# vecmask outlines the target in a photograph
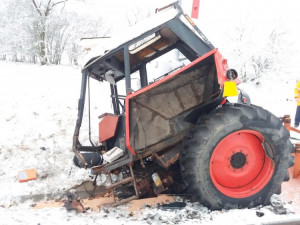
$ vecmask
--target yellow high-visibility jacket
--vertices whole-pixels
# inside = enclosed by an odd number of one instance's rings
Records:
[[[300,81],[298,81],[294,90],[294,98],[299,98],[300,100]],[[299,102],[298,100],[297,105],[300,106],[300,101]]]

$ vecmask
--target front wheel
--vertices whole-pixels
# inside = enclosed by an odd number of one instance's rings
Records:
[[[259,107],[240,104],[227,104],[220,109],[212,112],[208,115],[199,119],[188,138],[183,141],[183,150],[180,161],[182,174],[184,179],[188,185],[188,189],[194,196],[199,201],[212,209],[249,207],[269,203],[272,194],[280,192],[281,183],[286,179],[288,166],[288,158],[293,150],[293,146],[289,140],[289,134],[282,124],[281,121],[269,112]]]

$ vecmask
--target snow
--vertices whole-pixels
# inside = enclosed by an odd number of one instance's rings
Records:
[[[1,150],[0,154],[1,166],[4,168],[1,173],[2,193],[0,198],[0,202],[6,199],[16,198],[17,196],[41,193],[55,193],[65,187],[70,187],[72,181],[67,178],[70,176],[76,176],[78,181],[86,179],[85,172],[81,171],[75,172],[71,161],[72,155],[70,151],[72,133],[76,115],[76,94],[80,84],[79,73],[72,69],[67,67],[42,67],[34,65],[5,63],[1,62],[1,69],[2,69],[0,85],[1,101],[1,126],[0,130],[1,136]],[[16,175],[19,170],[31,168],[37,169],[39,178],[36,182],[20,183],[16,182]],[[61,187],[57,187],[57,183],[62,183]],[[45,150],[40,149],[44,146]],[[50,182],[44,182],[45,179]]]
[[[77,114],[77,101],[79,97],[81,75],[79,67],[55,66],[41,66],[23,63],[16,63],[0,61],[0,106],[1,123],[0,130],[1,137],[0,148],[0,180],[1,184],[0,201],[0,224],[112,224],[146,224],[150,223],[157,224],[163,223],[214,224],[249,224],[255,224],[286,219],[300,219],[300,214],[294,213],[295,209],[288,203],[282,203],[289,213],[285,215],[279,215],[273,212],[271,206],[261,207],[251,209],[211,211],[200,204],[188,202],[186,208],[179,210],[163,210],[157,207],[145,208],[139,212],[133,212],[133,217],[126,209],[126,205],[99,211],[89,211],[83,214],[76,214],[60,207],[37,209],[30,207],[35,202],[30,196],[44,196],[44,200],[51,199],[56,199],[62,196],[63,192],[86,180],[90,180],[89,171],[75,167],[72,162],[73,154],[71,150],[73,133]],[[252,103],[262,106],[277,115],[290,114],[293,119],[295,104],[292,99],[295,82],[295,76],[283,77],[275,73],[265,74],[260,80],[249,82],[241,85],[251,96]],[[20,170],[35,168],[38,176],[37,180],[21,183],[17,179],[17,175]],[[99,114],[110,109],[110,103],[101,98],[104,107],[96,110]],[[101,96],[105,96],[108,89],[103,88]],[[262,217],[257,217],[257,212],[263,213]],[[97,119],[91,124],[97,124]],[[96,137],[92,137],[95,142]]]
[[[41,209],[36,209],[31,206],[35,203],[34,196],[45,201],[60,198],[65,191],[91,178],[88,170],[80,169],[73,165],[72,138],[76,121],[81,78],[80,68],[65,66],[41,66],[23,63],[16,63],[0,61],[0,191],[0,224],[122,224],[262,224],[285,220],[300,220],[300,210],[288,202],[279,203],[288,213],[280,215],[272,206],[258,207],[251,209],[243,209],[212,211],[198,203],[187,202],[187,206],[179,210],[164,210],[158,207],[146,207],[139,211],[135,211],[131,214],[126,204],[115,208],[102,208],[98,211],[89,211],[81,214],[77,214],[62,207],[48,207]],[[297,67],[299,58],[299,30],[295,29],[299,15],[299,2],[295,0],[290,4],[282,4],[282,0],[270,3],[266,1],[263,6],[260,0],[251,1],[248,6],[235,0],[225,1],[202,1],[199,21],[200,27],[209,38],[213,44],[224,49],[223,54],[227,57],[232,45],[226,43],[231,37],[224,37],[224,33],[232,33],[233,29],[247,23],[264,25],[261,29],[265,28],[281,19],[287,32],[291,32],[291,39],[287,40],[295,49],[289,56],[290,65],[295,65],[286,72],[274,71],[264,73],[262,77],[240,85],[251,97],[252,103],[263,107],[277,116],[291,114],[292,122],[295,114],[296,104],[293,99],[293,89],[299,77],[299,71]],[[103,113],[111,111],[111,102],[103,97],[109,90],[109,86],[104,84],[101,90],[96,90],[92,95],[92,102],[97,101],[101,103],[101,108],[92,108],[92,132],[97,134],[97,117]],[[125,5],[117,7],[117,12],[111,13],[116,3],[106,1],[107,7],[93,7],[95,16],[100,11],[110,17],[113,24],[119,24],[119,29],[123,28],[124,23],[116,14],[123,13]],[[19,183],[17,177],[19,171],[35,168],[38,176],[36,180],[23,183]],[[83,144],[88,138],[85,131],[88,127],[82,125]],[[134,8],[138,4],[143,5],[145,2],[135,0],[130,7]],[[147,1],[147,7],[154,7],[158,1]],[[267,13],[269,20],[264,20],[268,6],[272,6]],[[281,13],[276,20],[271,19],[278,13],[278,8]],[[155,26],[149,22],[146,28],[141,29],[145,30]],[[97,135],[93,135],[92,140],[97,144]],[[212,8],[217,16],[211,16]],[[182,4],[191,5],[188,0]],[[134,34],[128,31],[128,37]],[[96,83],[91,81],[92,87]],[[98,1],[93,0],[96,6]]]

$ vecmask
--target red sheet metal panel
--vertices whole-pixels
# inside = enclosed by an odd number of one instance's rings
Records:
[[[200,0],[193,0],[192,10],[191,17],[197,19],[198,19],[199,12],[199,8]]]
[[[116,131],[119,118],[119,116],[110,114],[106,114],[103,118],[99,123],[99,141],[100,143],[105,141],[115,136]]]
[[[229,80],[228,79],[226,76],[226,73],[229,68],[227,62],[227,60],[223,57],[219,51],[217,51],[214,56],[215,58],[216,68],[217,70],[218,82],[222,88],[223,86],[225,81]],[[238,77],[234,80],[237,85],[241,83],[240,79]]]
[[[193,66],[199,62],[210,56],[215,54],[218,53],[218,49],[213,49],[213,50],[203,55],[191,63],[169,75],[156,82],[149,85],[137,91],[132,94],[128,94],[125,99],[125,119],[126,127],[125,125],[126,131],[126,145],[133,155],[136,155],[135,152],[130,143],[130,112],[129,108],[130,103],[130,99],[157,86],[178,75],[182,72]],[[220,79],[219,77],[218,75],[218,79]],[[225,76],[227,75],[222,74]]]

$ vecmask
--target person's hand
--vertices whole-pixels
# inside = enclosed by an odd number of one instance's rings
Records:
[[[300,102],[300,98],[296,98],[294,99],[298,102]]]

